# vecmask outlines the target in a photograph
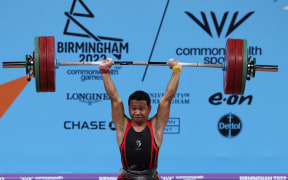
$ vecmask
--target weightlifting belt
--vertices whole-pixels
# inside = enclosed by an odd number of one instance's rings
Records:
[[[124,175],[125,176],[133,179],[134,180],[152,180],[158,177],[158,173],[156,169],[156,168],[149,169],[147,170],[139,171],[135,171],[122,168],[121,170],[120,168],[120,174]]]

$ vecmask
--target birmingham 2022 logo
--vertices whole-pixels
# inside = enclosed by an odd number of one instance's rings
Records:
[[[64,30],[64,35],[80,37],[81,39],[86,38],[92,38],[95,42],[87,41],[65,42],[58,42],[57,49],[58,53],[80,53],[79,58],[81,59],[78,61],[83,62],[96,61],[107,58],[107,56],[114,56],[116,59],[121,60],[122,53],[128,53],[129,47],[129,43],[124,41],[122,38],[114,37],[109,37],[101,35],[97,35],[92,32],[89,28],[85,27],[84,23],[82,24],[80,20],[84,18],[94,18],[95,16],[85,3],[81,0],[73,0],[71,8],[69,12],[64,13],[67,18],[66,24]],[[70,30],[71,25],[77,26],[79,32],[76,32],[76,29]],[[81,8],[76,8],[76,6],[82,7],[82,12],[77,12],[76,10]],[[87,21],[87,19],[84,20]]]
[[[109,37],[101,35],[97,35],[96,33],[92,32],[84,22],[89,23],[89,27],[96,21],[91,21],[90,19],[94,20],[95,16],[86,4],[81,0],[73,0],[70,10],[64,13],[67,18],[63,34],[71,37],[70,41],[57,41],[57,54],[74,54],[78,56],[80,62],[89,62],[98,61],[109,57],[113,57],[114,59],[121,60],[122,54],[124,53],[128,54],[129,50],[129,43],[118,37]],[[102,80],[101,73],[97,70],[91,70],[83,69],[83,70],[72,68],[74,69],[68,69],[65,73],[69,76],[74,76],[79,77],[82,82],[93,80]],[[118,75],[120,67],[116,66],[110,69],[110,75]],[[71,41],[72,37],[77,38],[77,41]]]
[[[63,33],[66,37],[70,36],[69,41],[57,41],[57,53],[61,54],[74,55],[78,56],[78,61],[83,62],[91,62],[98,61],[112,57],[117,60],[121,60],[122,54],[124,53],[128,54],[129,50],[129,43],[125,41],[120,37],[108,37],[104,35],[100,35],[96,32],[92,32],[91,27],[95,21],[95,16],[89,7],[85,4],[83,0],[73,0],[70,11],[63,12],[67,18]],[[96,92],[88,92],[90,93],[82,92],[67,92],[65,99],[69,101],[75,101],[87,103],[89,105],[105,100],[109,100],[109,99],[106,93]],[[96,68],[92,69],[80,69],[79,67],[77,68],[66,69],[66,74],[69,76],[80,78],[81,82],[85,82],[93,80],[102,80],[101,72]],[[110,70],[110,76],[118,75],[121,67],[117,66],[113,66]],[[72,40],[76,38],[76,41],[72,41]]]

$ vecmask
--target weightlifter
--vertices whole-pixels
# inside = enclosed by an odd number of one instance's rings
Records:
[[[113,63],[112,59],[102,60],[99,68],[102,74],[104,85],[107,93],[111,101],[112,111],[112,119],[116,129],[117,141],[120,150],[122,163],[123,167],[120,171],[120,175],[118,176],[118,180],[131,179],[140,180],[160,180],[157,170],[157,165],[159,150],[161,146],[163,138],[163,132],[169,118],[170,106],[172,100],[177,90],[182,66],[178,65],[178,61],[169,60],[169,66],[173,71],[172,76],[167,86],[166,90],[159,103],[157,112],[150,120],[148,117],[151,111],[150,98],[146,92],[142,91],[136,91],[130,95],[128,101],[130,118],[125,115],[122,101],[119,96],[116,88],[109,74],[109,70]]]

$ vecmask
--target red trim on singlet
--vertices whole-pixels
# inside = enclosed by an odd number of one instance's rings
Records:
[[[126,167],[128,170],[129,168],[128,163],[126,157],[126,155],[124,154],[122,154],[122,150],[124,145],[124,153],[126,153],[126,146],[125,146],[127,134],[129,130],[132,125],[131,121],[127,121],[129,122],[127,123],[123,139],[120,149],[121,154],[121,158],[123,167]],[[123,157],[125,158],[123,161]],[[124,163],[126,163],[126,166],[125,165]]]
[[[156,164],[158,161],[159,148],[157,146],[156,151],[154,165],[155,168],[157,164]]]
[[[150,119],[147,123],[148,128],[150,129],[151,135],[151,143],[152,141],[151,150],[151,155],[149,168],[152,168],[153,156],[153,149],[154,147],[156,152],[155,156],[153,168],[154,166],[155,168],[158,157],[158,153],[159,149],[155,141],[155,139],[152,125],[152,121]]]

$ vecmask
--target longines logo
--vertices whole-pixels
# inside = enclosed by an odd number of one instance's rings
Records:
[[[72,101],[70,100],[82,102],[85,103],[89,104],[87,105],[92,105],[92,104],[100,102],[104,100],[110,100],[108,95],[105,93],[66,93],[66,100]]]
[[[253,11],[252,11],[246,14],[246,15],[236,22],[239,12],[238,11],[234,13],[229,25],[229,27],[225,35],[225,39],[228,36],[235,30],[245,21],[255,12]],[[208,14],[207,16],[202,10],[201,13],[203,23],[191,13],[187,11],[184,12],[199,26],[212,38],[214,38],[213,37],[210,26],[207,19]],[[226,22],[229,12],[227,11],[224,13],[222,18],[220,24],[218,23],[217,19],[220,19],[216,17],[215,12],[212,12],[211,10],[210,14],[216,30],[218,37],[220,37]]]

